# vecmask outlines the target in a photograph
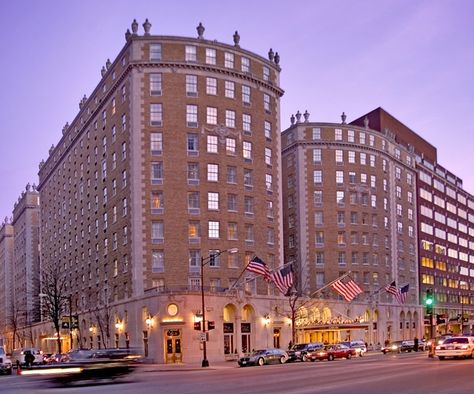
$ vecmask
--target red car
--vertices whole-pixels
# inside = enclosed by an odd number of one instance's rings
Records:
[[[321,360],[326,360],[331,361],[337,358],[344,358],[349,359],[356,354],[355,349],[352,349],[342,344],[338,344],[336,345],[332,345],[328,346],[324,349],[314,351],[308,354],[308,359],[312,361]]]

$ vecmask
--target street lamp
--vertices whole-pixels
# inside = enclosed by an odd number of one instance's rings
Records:
[[[232,254],[238,253],[238,248],[232,248],[228,249],[214,253],[206,257],[201,256],[201,291],[202,311],[202,315],[201,338],[203,345],[203,354],[202,367],[209,367],[209,363],[207,359],[207,348],[206,325],[205,308],[204,285],[204,274],[203,270],[205,265],[209,264],[211,260],[219,256],[225,252]]]

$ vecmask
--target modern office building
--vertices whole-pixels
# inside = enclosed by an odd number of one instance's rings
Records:
[[[438,163],[437,149],[384,110],[379,108],[354,121],[353,124],[362,124],[364,117],[368,118],[377,131],[390,130],[399,142],[413,147],[417,175],[418,237],[420,297],[423,304],[427,290],[432,289],[434,294],[433,314],[437,319],[432,319],[438,334],[453,332],[472,332],[474,327],[474,298],[471,293],[474,288],[474,270],[471,266],[474,262],[474,197],[463,188],[462,180]],[[431,323],[427,316],[425,333],[429,333]]]
[[[71,315],[78,316],[78,328],[73,330],[73,346],[139,346],[150,359],[160,362],[192,361],[201,359],[204,333],[194,330],[194,324],[203,319],[214,322],[215,328],[207,333],[206,347],[209,359],[223,359],[266,345],[286,346],[289,340],[289,327],[283,311],[284,301],[264,280],[242,270],[255,254],[273,270],[282,264],[280,125],[279,55],[270,50],[267,59],[241,48],[239,34],[234,32],[233,46],[205,39],[203,25],[197,27],[197,38],[151,35],[148,19],[143,25],[145,34],[138,35],[138,24],[134,21],[123,48],[113,61],[108,60],[102,71],[102,78],[92,93],[81,100],[79,112],[72,122],[64,127],[61,140],[51,148],[47,159],[40,164],[41,226],[41,267],[46,272],[59,272],[67,281],[66,293],[71,299]],[[51,331],[43,328],[37,332],[43,348],[53,346]],[[205,292],[205,307],[200,295]],[[70,342],[66,331],[63,341]]]
[[[382,344],[387,340],[412,338],[423,333],[423,312],[419,305],[418,283],[417,217],[415,156],[412,148],[398,143],[393,134],[372,129],[367,117],[362,127],[345,123],[345,114],[340,124],[311,122],[307,111],[302,115],[299,111],[291,120],[291,126],[282,133],[282,155],[285,261],[294,261],[297,268],[298,288],[303,294],[317,296],[320,300],[309,302],[298,319],[298,336],[300,340],[332,342],[348,338],[362,339],[371,344]],[[358,295],[353,302],[337,301],[341,297],[329,288],[319,290],[348,271],[353,280],[361,286],[364,292]],[[399,305],[393,296],[383,289],[394,280],[398,287],[409,285],[406,304]]]

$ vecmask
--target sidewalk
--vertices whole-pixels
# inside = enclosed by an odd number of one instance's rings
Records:
[[[152,372],[187,371],[210,370],[225,369],[234,368],[238,368],[237,361],[221,361],[209,362],[209,367],[202,368],[201,361],[198,362],[190,363],[161,364],[144,364],[142,368],[144,372]]]

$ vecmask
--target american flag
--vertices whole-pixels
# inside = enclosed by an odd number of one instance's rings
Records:
[[[395,296],[395,298],[399,304],[403,304],[406,302],[409,289],[409,284],[406,285],[401,288],[397,288],[395,280],[393,282],[385,287],[386,292],[387,292]]]
[[[266,264],[259,257],[255,256],[249,263],[246,268],[246,270],[256,273],[263,276],[266,280],[270,280],[270,272]]]
[[[294,276],[293,271],[292,264],[289,264],[281,269],[272,273],[271,274],[271,278],[278,289],[281,293],[286,294],[293,284],[294,280]]]
[[[345,300],[349,302],[353,300],[357,295],[363,292],[361,288],[356,282],[351,279],[345,284],[341,279],[337,279],[331,286],[334,290],[342,296]]]

